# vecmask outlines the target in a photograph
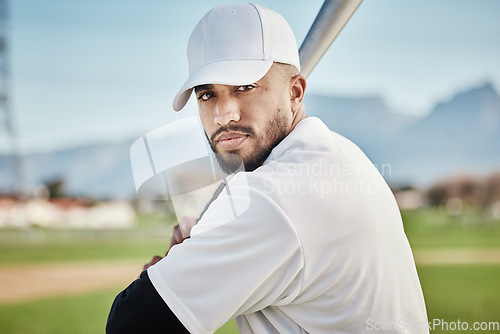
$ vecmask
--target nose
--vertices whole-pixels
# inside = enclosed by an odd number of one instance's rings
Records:
[[[231,122],[239,122],[240,116],[239,106],[235,98],[229,95],[222,94],[218,96],[217,103],[215,107],[214,123],[219,126],[224,126]]]

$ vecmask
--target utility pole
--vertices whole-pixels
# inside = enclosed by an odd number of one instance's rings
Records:
[[[8,32],[8,0],[0,0],[0,150],[0,154],[4,157],[0,159],[0,168],[1,192],[7,192],[14,195],[21,195],[22,185],[22,173],[21,158],[18,151],[17,142],[17,135],[13,120],[13,116],[10,101],[10,82]]]

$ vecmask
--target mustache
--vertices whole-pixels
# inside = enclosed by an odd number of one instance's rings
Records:
[[[213,143],[216,137],[220,134],[224,132],[233,131],[245,134],[251,135],[255,135],[254,131],[251,127],[247,126],[240,125],[234,124],[229,124],[221,127],[214,132],[210,137],[210,142]]]

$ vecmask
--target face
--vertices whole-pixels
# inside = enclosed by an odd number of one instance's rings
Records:
[[[239,86],[232,86],[215,84],[198,86],[195,90],[199,108],[200,117],[208,140],[212,149],[216,154],[219,163],[226,173],[232,173],[243,163],[245,171],[252,171],[261,166],[272,150],[291,130],[292,118],[289,81],[285,79],[273,65],[267,74],[257,82],[249,85]]]

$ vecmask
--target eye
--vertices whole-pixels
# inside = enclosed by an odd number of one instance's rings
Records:
[[[204,101],[208,101],[210,98],[214,97],[214,94],[210,92],[204,92],[206,93],[202,93],[198,96],[198,100]]]
[[[248,91],[254,89],[256,86],[252,84],[253,85],[248,85],[238,86],[237,91]]]

